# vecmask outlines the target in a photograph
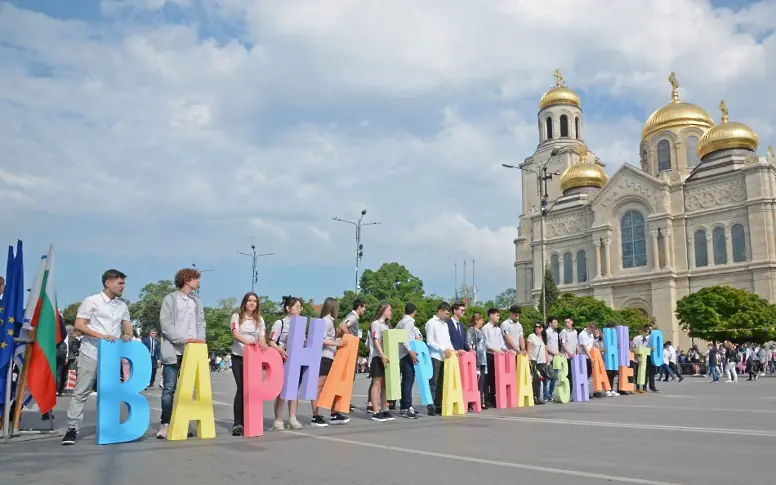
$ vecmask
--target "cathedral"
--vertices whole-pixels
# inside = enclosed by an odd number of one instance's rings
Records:
[[[584,143],[584,119],[579,95],[566,86],[559,71],[555,71],[556,85],[540,98],[537,124],[540,140],[536,151],[519,166],[522,176],[522,208],[517,237],[514,241],[517,299],[523,305],[537,305],[542,289],[543,267],[549,267],[560,291],[597,298],[615,309],[634,308],[653,318],[667,339],[687,349],[690,339],[679,325],[674,313],[678,299],[709,285],[724,284],[749,291],[776,302],[776,168],[771,146],[764,157],[757,157],[758,137],[746,124],[729,120],[726,104],[721,101],[719,124],[702,108],[680,99],[677,78],[672,72],[669,79],[672,90],[669,103],[656,110],[645,123],[641,136],[639,168],[625,163],[609,180],[602,161]]]

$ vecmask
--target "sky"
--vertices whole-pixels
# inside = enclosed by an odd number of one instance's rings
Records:
[[[367,208],[366,222],[381,222],[363,229],[363,268],[376,269],[383,262],[398,261],[423,280],[427,291],[450,297],[456,261],[460,280],[464,260],[476,260],[478,296],[484,299],[514,285],[514,245],[521,202],[519,172],[501,168],[501,163],[518,164],[534,152],[539,141],[536,117],[540,95],[553,85],[556,67],[583,101],[586,143],[612,174],[625,163],[637,165],[640,131],[649,114],[670,100],[669,72],[676,71],[682,99],[702,106],[717,120],[719,99],[726,99],[731,120],[745,122],[760,135],[760,155],[776,140],[776,1],[662,0],[619,2],[608,0],[393,0],[83,0],[68,2],[14,0],[0,3],[0,245],[24,240],[27,283],[31,282],[38,256],[55,244],[57,292],[61,307],[100,290],[100,273],[113,266],[128,274],[126,295],[132,301],[146,282],[172,278],[177,269],[194,264],[204,270],[201,295],[207,305],[225,297],[240,297],[251,285],[251,259],[236,252],[275,253],[259,260],[259,293],[276,299],[288,293],[320,301],[354,287],[355,229],[331,218],[355,219]]]

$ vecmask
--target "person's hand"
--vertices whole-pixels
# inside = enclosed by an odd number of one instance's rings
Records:
[[[106,334],[103,334],[100,338],[104,340],[106,340],[110,342],[115,342],[116,338],[115,336]]]
[[[412,364],[417,364],[418,362],[417,353],[413,351],[408,351],[408,356],[409,354],[411,361],[414,363]]]
[[[448,358],[455,354],[454,353],[453,350],[448,349],[444,351],[444,354],[446,358]]]
[[[384,364],[385,365],[387,366],[390,362],[387,356],[383,355],[381,358]]]
[[[121,338],[123,342],[128,342],[132,340],[133,336],[131,335],[124,334]]]
[[[463,350],[458,350],[457,353],[458,356],[461,356],[465,354],[465,351]]]
[[[189,338],[191,339],[187,339],[183,342],[186,344],[193,343],[205,343],[205,341],[200,339],[194,338]]]
[[[347,346],[347,341],[341,339],[337,339],[335,342],[336,347],[339,348],[343,348]]]
[[[259,346],[261,350],[266,350],[268,347],[267,343],[263,340],[259,340],[258,343]]]
[[[515,354],[516,356],[517,352],[513,350],[509,350],[508,352],[509,354],[514,356]]]
[[[282,348],[278,348],[278,350],[280,354],[283,361],[286,361],[288,358],[286,351]]]
[[[524,349],[519,352],[524,356],[527,355],[527,350]]]

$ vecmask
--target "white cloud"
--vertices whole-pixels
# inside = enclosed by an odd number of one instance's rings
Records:
[[[765,0],[735,11],[716,9],[701,0],[658,0],[641,2],[488,0],[362,2],[350,0],[264,2],[241,0],[141,0],[134,2],[104,1],[102,22],[63,21],[7,4],[0,5],[0,140],[3,151],[0,222],[43,218],[58,226],[63,245],[97,252],[119,232],[127,236],[109,245],[111,251],[141,250],[150,257],[182,252],[194,258],[255,237],[257,247],[276,252],[280,264],[351,264],[353,231],[330,217],[354,218],[367,206],[368,219],[382,224],[364,230],[368,261],[396,260],[417,265],[432,279],[441,279],[451,262],[467,256],[490,268],[492,293],[512,283],[513,240],[521,201],[519,173],[500,168],[500,162],[516,164],[532,153],[537,143],[535,112],[539,96],[552,82],[551,72],[560,66],[569,85],[581,91],[587,143],[613,173],[623,162],[637,163],[640,132],[644,117],[669,99],[668,72],[677,71],[683,99],[703,105],[713,114],[720,98],[726,98],[732,118],[750,123],[767,147],[776,132],[776,115],[764,107],[776,94],[776,38],[776,1]],[[201,230],[182,247],[169,248],[169,240],[192,220]],[[65,229],[88,221],[114,221],[115,225],[86,224],[101,233],[89,238]],[[196,13],[166,22],[164,11],[169,8]]]

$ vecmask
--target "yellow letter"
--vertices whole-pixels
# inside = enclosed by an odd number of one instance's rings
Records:
[[[444,366],[443,399],[442,416],[462,415],[466,413],[466,407],[463,396],[459,364],[457,356],[453,356],[445,359]]]
[[[534,406],[534,398],[532,384],[532,378],[530,370],[530,365],[528,357],[518,353],[517,360],[517,383],[518,407],[529,407]]]
[[[206,344],[198,343],[185,344],[184,353],[180,369],[175,396],[169,431],[169,440],[186,440],[188,433],[189,422],[193,420],[197,421],[197,436],[201,439],[210,439],[215,438],[215,424],[207,348]],[[193,394],[195,399],[190,399]]]

